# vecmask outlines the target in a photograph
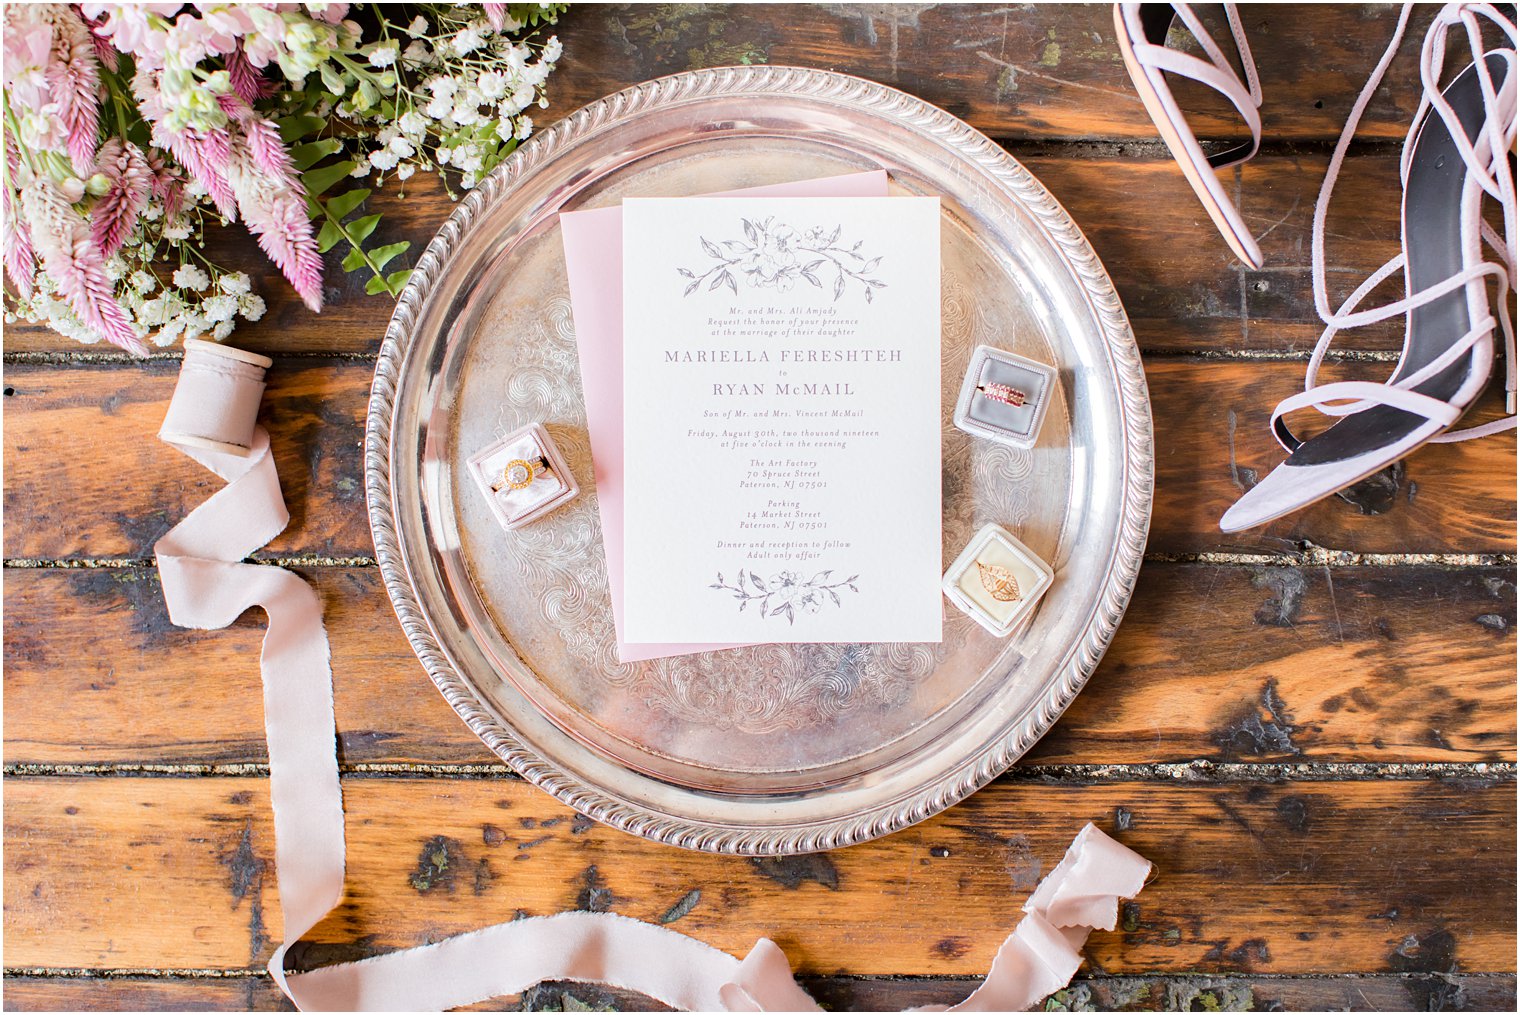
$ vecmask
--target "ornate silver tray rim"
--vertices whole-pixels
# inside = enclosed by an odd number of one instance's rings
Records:
[[[587,816],[631,833],[681,847],[716,852],[769,855],[809,852],[846,846],[896,831],[957,803],[1006,770],[1050,728],[1087,681],[1111,641],[1134,588],[1144,549],[1152,506],[1154,456],[1149,398],[1138,349],[1113,284],[1077,225],[1043,186],[1019,163],[982,134],[949,113],[912,96],[864,79],[812,69],[769,66],[712,68],[649,81],[587,105],[529,141],[461,202],[422,255],[388,325],[376,366],[366,421],[365,478],[369,516],[379,568],[405,635],[441,694],[485,744],[528,780]],[[550,763],[528,748],[477,696],[437,642],[408,571],[396,524],[391,447],[397,391],[419,321],[451,258],[492,205],[562,149],[652,107],[718,96],[768,95],[811,95],[903,122],[971,162],[1007,189],[1042,227],[1079,282],[1101,332],[1115,375],[1124,435],[1121,522],[1108,575],[1081,639],[1068,649],[1064,666],[1036,707],[1011,718],[1003,734],[937,784],[845,818],[804,827],[742,828],[657,814],[617,798]]]

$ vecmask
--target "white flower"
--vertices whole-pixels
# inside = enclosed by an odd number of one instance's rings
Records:
[[[533,129],[533,122],[531,117],[523,116],[518,119],[513,135],[516,139],[521,140],[526,139],[531,133]]]
[[[425,129],[427,122],[423,116],[413,111],[409,111],[399,119],[398,124],[402,132],[407,135],[415,135],[420,133]]]
[[[382,171],[387,171],[396,167],[399,161],[397,155],[385,150],[381,150],[372,153],[369,160],[374,169]]]
[[[418,14],[405,30],[406,34],[413,38],[419,38],[427,34],[429,26],[425,17]]]
[[[266,309],[265,301],[259,295],[250,293],[241,297],[239,301],[239,311],[244,318],[251,322],[256,322],[264,316]]]
[[[404,157],[409,157],[414,154],[416,149],[410,141],[402,137],[398,137],[391,140],[388,145],[389,150],[399,156]]]
[[[183,264],[175,271],[172,277],[172,281],[176,287],[198,291],[205,289],[210,283],[210,278],[203,270],[192,264]]]
[[[371,171],[371,162],[367,159],[361,159],[350,173],[350,177],[355,178],[362,178],[369,175]]]
[[[404,65],[411,68],[416,68],[426,65],[434,55],[425,42],[417,40],[408,44],[402,54],[402,60]]]
[[[216,324],[212,332],[213,338],[219,341],[223,340],[230,336],[234,330],[235,326],[235,321],[227,320]]]
[[[436,121],[440,121],[451,112],[453,107],[452,96],[445,96],[439,95],[430,100],[423,108],[424,115]]]
[[[164,239],[170,241],[183,241],[190,237],[192,230],[188,222],[183,220],[165,225],[162,235]]]
[[[183,325],[183,337],[187,339],[198,338],[208,330],[210,323],[202,313],[192,311],[179,318]]]
[[[238,304],[236,297],[229,295],[215,295],[204,300],[201,304],[201,309],[207,321],[214,324],[231,320],[237,312]]]
[[[464,102],[455,105],[449,114],[449,119],[460,126],[470,126],[480,121],[481,118],[477,106]]]
[[[411,177],[415,171],[415,166],[409,163],[397,165],[396,174],[397,178],[404,181]]]
[[[107,278],[113,281],[120,280],[128,274],[128,265],[120,255],[114,254],[104,263],[104,270]]]
[[[129,283],[132,288],[140,292],[151,292],[157,287],[157,278],[150,272],[143,270],[137,270],[130,276]]]
[[[152,298],[144,301],[137,311],[137,319],[145,325],[154,326],[164,323],[168,314],[168,306],[166,300],[159,298]]]
[[[400,136],[400,131],[398,127],[394,125],[389,125],[379,131],[376,136],[378,141],[383,145],[387,145],[394,139]]]
[[[249,276],[243,272],[234,272],[222,275],[218,282],[218,286],[223,293],[235,296],[245,295],[251,291],[251,282]]]
[[[452,98],[458,88],[458,83],[454,78],[446,76],[435,76],[424,83],[423,87],[435,96]]]
[[[481,74],[477,80],[476,85],[483,97],[488,101],[494,101],[500,99],[506,94],[508,83],[506,75],[498,71],[488,71]]]
[[[454,37],[451,45],[457,56],[465,56],[481,48],[485,42],[484,34],[480,26],[473,24],[460,31]]]
[[[521,85],[513,94],[511,101],[519,110],[527,107],[533,103],[536,97],[535,89],[530,85]]]
[[[563,52],[563,46],[556,36],[551,36],[549,40],[545,43],[542,53],[542,59],[552,64],[558,60]]]
[[[395,64],[400,52],[399,42],[391,41],[378,43],[372,47],[368,57],[370,64],[378,68],[390,67]]]

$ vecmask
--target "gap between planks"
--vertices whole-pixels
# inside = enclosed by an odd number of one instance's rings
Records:
[[[1118,975],[1079,973],[1070,984],[1138,981],[1251,982],[1346,981],[1420,981],[1434,977],[1457,976],[1483,976],[1515,980],[1515,973],[1464,970],[1459,973],[1417,972],[1389,973],[1285,973],[1271,972],[1190,974],[1174,973],[1124,974]],[[135,980],[140,979],[170,979],[185,980],[208,979],[263,979],[269,975],[264,966],[235,968],[77,967],[4,967],[3,978]],[[798,977],[802,981],[832,980],[865,983],[928,983],[965,981],[967,977],[957,975],[911,974],[882,975],[835,973],[827,976],[805,975]]]
[[[36,351],[6,351],[0,359],[6,365],[33,366],[95,365],[135,365],[147,363],[178,362],[184,358],[181,352],[153,353],[140,358],[127,353],[62,350]],[[1313,350],[1278,350],[1245,348],[1228,350],[1160,347],[1143,350],[1142,357],[1153,360],[1178,359],[1237,362],[1309,362]],[[297,350],[278,353],[279,361],[328,361],[348,363],[375,363],[378,352],[306,351]],[[1403,354],[1396,350],[1364,350],[1346,349],[1327,352],[1325,363],[1397,363]]]
[[[1145,553],[1143,561],[1154,564],[1201,564],[1252,567],[1443,567],[1447,568],[1516,567],[1520,555],[1506,553],[1364,553],[1326,548],[1305,542],[1281,553],[1254,553],[1219,551],[1183,553]],[[4,558],[0,565],[7,569],[140,569],[155,567],[155,559],[146,557],[65,558],[18,558]],[[317,555],[296,555],[292,556],[247,558],[244,563],[300,568],[367,568],[377,566],[376,558],[367,556],[336,557]]]
[[[1518,776],[1515,762],[1423,762],[1389,763],[1329,762],[1314,763],[1220,762],[1200,760],[1170,763],[1013,765],[994,781],[1070,785],[1137,782],[1203,784],[1309,782],[1475,780],[1491,783],[1514,782]],[[159,778],[268,777],[269,765],[260,763],[196,764],[50,764],[14,762],[2,766],[6,778],[152,777]],[[423,778],[480,781],[521,778],[508,764],[356,763],[339,765],[340,775],[350,779],[402,779]]]

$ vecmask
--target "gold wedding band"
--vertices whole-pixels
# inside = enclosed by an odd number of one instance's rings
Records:
[[[500,480],[491,486],[494,493],[503,489],[520,490],[530,486],[540,472],[547,472],[549,467],[544,457],[540,455],[530,460],[516,459],[507,462],[502,471]]]

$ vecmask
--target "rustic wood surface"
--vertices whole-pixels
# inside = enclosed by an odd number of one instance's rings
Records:
[[[869,845],[780,862],[713,857],[659,847],[588,822],[506,771],[441,701],[396,626],[372,559],[359,455],[369,375],[390,308],[328,264],[329,310],[311,318],[236,231],[212,239],[222,258],[257,273],[271,312],[237,341],[279,356],[264,408],[293,522],[259,557],[292,563],[322,594],[330,632],[350,838],[348,898],[294,953],[304,967],[428,940],[515,915],[591,907],[659,920],[736,953],[768,934],[786,949],[806,986],[832,1007],[883,1008],[958,1001],[985,969],[1028,891],[1087,819],[1156,860],[1159,875],[1113,933],[1094,934],[1080,978],[1053,1001],[1063,1009],[1515,1009],[1515,437],[1425,449],[1359,489],[1253,533],[1218,533],[1218,514],[1279,459],[1264,425],[1269,406],[1296,387],[1319,328],[1309,286],[1308,225],[1329,148],[1395,17],[1387,5],[1245,8],[1266,94],[1264,152],[1235,175],[1235,189],[1267,257],[1260,272],[1236,264],[1159,143],[1119,64],[1107,5],[578,6],[560,27],[567,50],[542,125],[603,94],[660,74],[733,62],[789,63],[848,71],[907,89],[966,118],[1027,164],[1074,215],[1114,278],[1144,352],[1156,420],[1157,500],[1147,562],[1124,626],[1092,682],[1048,737],[992,786],[933,820]],[[179,364],[171,354],[144,365],[28,327],[5,333],[5,1006],[16,1009],[283,1009],[261,966],[280,935],[256,664],[263,619],[252,614],[224,632],[190,632],[169,625],[150,558],[153,541],[219,486],[211,475],[154,439]],[[1429,10],[1421,12],[1353,147],[1329,231],[1337,293],[1397,249],[1397,144],[1415,104],[1413,59]],[[407,193],[377,196],[382,236],[426,241],[451,208],[440,187],[414,178]],[[550,983],[481,1009],[648,1008],[648,999]],[[1396,359],[1400,331],[1392,325],[1347,338],[1338,376],[1377,376]],[[1200,133],[1238,130],[1200,95]]]

